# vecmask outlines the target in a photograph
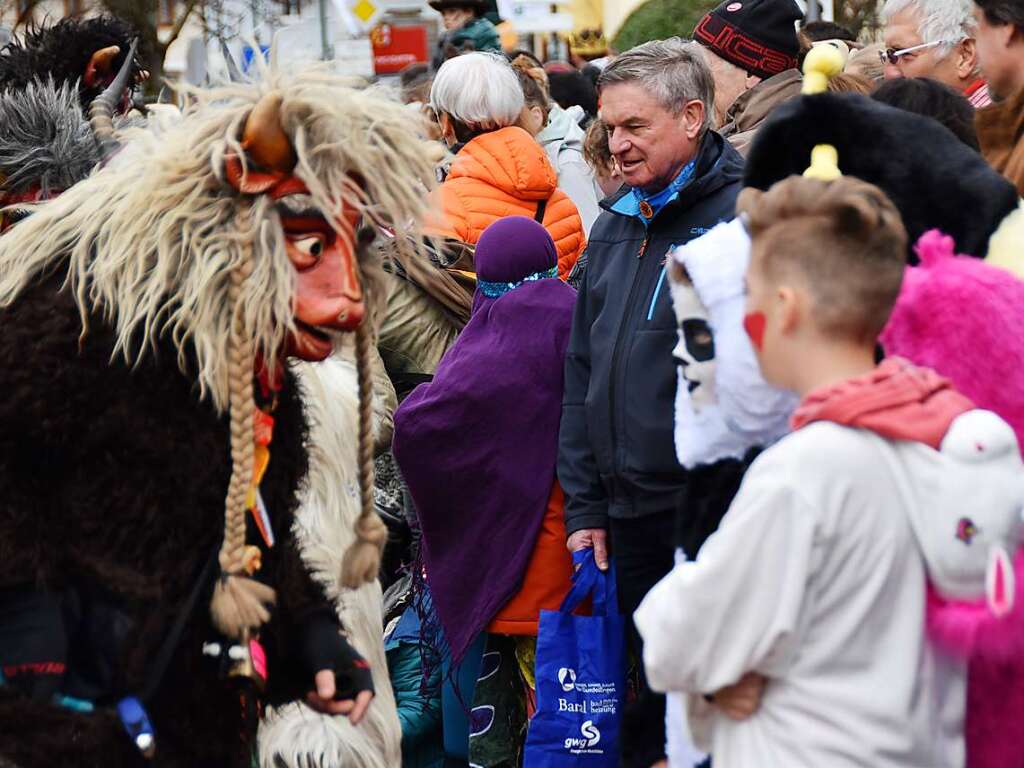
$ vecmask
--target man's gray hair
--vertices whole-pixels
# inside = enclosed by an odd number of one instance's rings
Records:
[[[662,106],[674,114],[681,112],[686,103],[693,100],[700,100],[704,105],[705,117],[702,134],[711,127],[714,114],[714,81],[698,43],[675,37],[664,40],[651,41],[633,48],[615,58],[603,71],[598,80],[598,92],[611,85],[623,83],[637,83],[657,99]]]
[[[908,9],[917,9],[920,16],[918,31],[923,43],[943,42],[939,49],[943,56],[948,55],[957,43],[968,37],[973,37],[976,29],[976,22],[973,15],[973,0],[887,0],[882,11],[882,18],[886,24],[896,15]]]
[[[438,112],[445,112],[458,122],[473,130],[495,130],[515,124],[524,105],[524,94],[517,75],[505,57],[485,52],[470,52],[447,60],[439,69],[433,81],[430,94],[431,106]]]

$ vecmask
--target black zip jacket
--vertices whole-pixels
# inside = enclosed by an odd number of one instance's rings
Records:
[[[608,517],[631,518],[672,509],[686,481],[686,472],[678,463],[673,442],[674,405],[677,375],[672,352],[678,337],[665,271],[665,256],[672,246],[686,243],[734,215],[735,201],[741,187],[743,159],[719,134],[710,131],[701,142],[694,178],[679,190],[678,197],[664,206],[647,226],[640,217],[616,212],[612,207],[629,192],[619,192],[601,203],[604,210],[593,227],[586,252],[587,263],[579,289],[565,369],[565,385],[559,441],[558,477],[566,496],[565,514],[567,534],[586,528],[606,528]]]

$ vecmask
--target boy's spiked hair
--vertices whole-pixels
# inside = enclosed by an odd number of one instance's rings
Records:
[[[769,276],[795,276],[805,282],[813,297],[813,318],[821,332],[867,343],[873,342],[886,324],[900,290],[905,263],[907,236],[897,208],[878,187],[848,176],[827,182],[803,177],[791,177],[772,186],[767,192],[749,188],[742,192],[737,208],[746,216],[753,243],[753,252],[761,269]]]

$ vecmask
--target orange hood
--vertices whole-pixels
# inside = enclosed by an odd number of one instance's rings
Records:
[[[543,149],[525,130],[513,126],[486,133],[476,137],[466,144],[453,161],[448,178],[452,179],[464,177],[475,179],[498,189],[515,198],[522,200],[544,200],[549,198],[557,187],[557,176]]]

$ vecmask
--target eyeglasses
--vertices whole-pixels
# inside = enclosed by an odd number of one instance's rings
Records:
[[[883,64],[891,64],[895,66],[899,64],[900,60],[904,57],[911,54],[916,54],[922,51],[942,45],[946,42],[941,40],[902,49],[898,49],[888,48],[878,52],[879,58]]]

